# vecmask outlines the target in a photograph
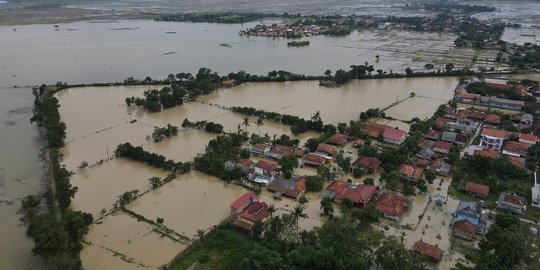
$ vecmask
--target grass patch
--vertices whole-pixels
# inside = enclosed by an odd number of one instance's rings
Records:
[[[183,257],[173,262],[169,269],[178,270],[188,269],[194,264],[193,270],[220,269],[234,269],[242,259],[240,256],[247,254],[255,243],[247,234],[236,230],[230,227],[222,227],[215,230],[206,236],[202,242],[195,244],[193,248]]]

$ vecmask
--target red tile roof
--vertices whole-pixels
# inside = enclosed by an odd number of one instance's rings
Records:
[[[315,154],[309,153],[303,157],[303,160],[307,161],[320,165],[322,165],[326,163],[327,159],[321,156]]]
[[[401,164],[398,170],[399,174],[415,180],[421,179],[420,178],[424,170],[421,168],[417,167],[407,164]]]
[[[231,204],[231,208],[238,208],[242,206],[246,201],[254,199],[257,200],[259,199],[259,196],[255,194],[251,193],[245,193]]]
[[[513,86],[509,84],[497,83],[487,83],[487,86],[492,88],[501,89],[509,89]]]
[[[503,130],[499,130],[491,128],[483,128],[482,131],[482,135],[499,138],[506,138],[510,136],[511,134],[510,132]]]
[[[484,121],[489,123],[496,124],[500,124],[502,119],[501,116],[500,116],[496,114],[489,114],[485,116]]]
[[[352,164],[352,165],[356,165],[364,169],[366,169],[374,172],[378,170],[382,163],[383,162],[377,159],[378,158],[363,156],[359,156]]]
[[[350,136],[343,134],[338,133],[333,135],[328,139],[328,143],[338,145],[344,145],[350,138]]]
[[[385,129],[382,135],[383,137],[383,138],[396,141],[402,140],[406,135],[407,134],[405,131],[397,129],[398,128],[385,128]]]
[[[414,158],[411,158],[412,165],[424,168],[429,166],[427,165],[429,165],[431,161],[429,160],[416,157],[412,157]]]
[[[455,234],[460,234],[465,236],[469,238],[473,238],[476,232],[476,226],[466,219],[465,219],[458,221],[454,222],[453,226],[452,227],[452,232]]]
[[[440,117],[436,119],[435,124],[439,129],[443,129],[447,123],[452,121],[452,119]]]
[[[528,96],[529,94],[528,89],[522,85],[517,85],[515,89],[515,93],[521,96]]]
[[[262,160],[261,160],[254,165],[254,166],[258,168],[260,168],[265,171],[273,171],[279,166],[276,164],[268,161]]]
[[[441,258],[442,253],[441,249],[434,245],[429,244],[424,242],[421,240],[415,243],[412,250],[421,254],[436,260],[439,261]]]
[[[527,152],[527,151],[530,146],[531,145],[522,142],[508,141],[506,141],[503,146],[503,150],[516,153],[523,153]]]
[[[538,139],[536,135],[530,134],[519,134],[519,139],[520,141],[524,141],[534,143],[536,143]]]
[[[435,144],[434,148],[442,149],[446,150],[450,150],[451,146],[452,145],[448,142],[442,141],[437,141]]]
[[[489,158],[494,159],[498,158],[500,154],[498,151],[490,149],[485,149],[487,150],[475,150],[474,153],[475,156],[479,156]]]
[[[346,188],[346,192],[342,193],[336,194],[336,198],[340,200],[342,200],[346,198],[350,199],[353,203],[357,204],[366,203],[370,200],[373,195],[377,190],[376,186],[372,185],[368,185],[360,184],[353,189]]]
[[[467,182],[464,188],[467,191],[476,194],[484,196],[488,196],[489,194],[489,186],[479,184],[472,182]]]
[[[399,216],[405,211],[406,207],[407,199],[404,197],[395,194],[387,193],[382,193],[379,197],[376,203],[376,209],[381,212],[390,215],[395,216]]]
[[[257,221],[261,221],[267,217],[269,216],[268,207],[268,205],[264,202],[255,202],[251,204],[240,214],[240,218],[241,217],[253,222]]]
[[[317,151],[325,153],[330,155],[334,155],[337,154],[337,150],[332,146],[328,144],[323,143],[319,143],[317,147]]]
[[[358,139],[354,141],[353,146],[358,147],[360,147],[364,145],[364,140],[360,139]]]
[[[507,158],[511,163],[520,168],[525,168],[525,164],[517,157],[515,156],[507,156]]]
[[[371,137],[377,138],[378,137],[383,133],[386,127],[387,126],[383,125],[373,122],[368,122],[361,128],[361,132],[362,132]]]

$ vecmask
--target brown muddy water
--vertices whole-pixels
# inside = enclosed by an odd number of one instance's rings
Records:
[[[144,21],[107,21],[103,22],[81,22],[60,24],[57,30],[51,25],[0,26],[0,60],[0,80],[3,85],[31,85],[61,81],[72,83],[87,83],[121,81],[128,77],[143,78],[147,76],[164,79],[169,73],[188,72],[194,73],[202,66],[211,68],[223,74],[233,71],[244,70],[253,74],[265,74],[272,70],[284,70],[304,74],[322,74],[327,70],[348,69],[350,65],[362,64],[367,61],[377,69],[404,73],[405,68],[422,69],[426,63],[434,63],[437,68],[444,68],[444,63],[453,62],[458,67],[469,63],[475,52],[470,50],[456,52],[452,49],[455,36],[451,34],[421,33],[393,31],[370,31],[356,32],[344,37],[315,36],[309,38],[310,46],[303,48],[289,48],[284,39],[270,39],[262,37],[241,37],[237,33],[258,23],[236,24],[183,23]],[[376,63],[375,55],[380,55],[380,61]],[[225,42],[229,47],[219,45]]]
[[[0,88],[0,217],[0,242],[3,246],[0,250],[0,269],[42,269],[41,259],[32,255],[31,251],[33,244],[31,240],[26,237],[25,232],[26,228],[20,220],[21,216],[19,214],[22,199],[28,195],[33,195],[45,190],[43,181],[45,166],[39,156],[40,150],[43,146],[43,142],[40,137],[36,126],[29,122],[32,115],[33,95],[29,89]]]
[[[385,114],[400,120],[409,120],[415,117],[426,118],[432,115],[440,104],[444,103],[452,98],[454,89],[458,82],[458,78],[398,78],[400,79],[366,80],[357,80],[338,88],[328,88],[319,86],[317,81],[308,81],[273,83],[248,83],[228,89],[224,89],[198,99],[204,102],[227,107],[238,106],[256,107],[260,109],[299,116],[308,119],[318,110],[323,121],[334,124],[341,122],[347,122],[358,118],[360,113],[370,108],[385,108],[396,102],[405,101],[389,109]],[[411,92],[417,93],[414,98],[408,98]]]

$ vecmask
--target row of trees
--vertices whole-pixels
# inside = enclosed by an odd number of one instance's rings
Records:
[[[187,91],[182,87],[174,83],[171,87],[164,87],[160,90],[155,89],[146,91],[143,93],[144,97],[143,98],[137,97],[132,96],[125,99],[126,104],[130,106],[134,105],[140,108],[143,108],[151,112],[156,112],[169,108],[183,104]]]
[[[161,128],[159,127],[155,127],[153,132],[152,135],[154,142],[158,142],[170,137],[174,136],[178,134],[178,127],[174,126],[170,124],[165,125],[167,126]]]
[[[230,108],[234,112],[239,113],[264,119],[280,123],[291,126],[291,132],[294,134],[299,134],[308,131],[324,132],[324,125],[322,121],[318,112],[314,114],[311,120],[306,120],[297,116],[295,116],[273,112],[269,112],[250,107],[235,107]]]
[[[224,128],[221,124],[212,122],[210,121],[202,121],[190,122],[186,117],[183,122],[181,126],[183,128],[188,128],[201,129],[206,131],[206,132],[219,134],[223,132],[223,128]]]
[[[129,143],[125,143],[117,146],[115,153],[115,157],[122,157],[131,159],[137,161],[143,162],[149,165],[169,171],[182,174],[190,171],[192,166],[192,162],[176,162],[170,159],[167,160],[165,156],[154,153],[147,152],[140,146],[134,146]]]
[[[22,203],[22,208],[25,213],[25,219],[28,224],[26,234],[35,242],[32,252],[45,260],[48,269],[58,269],[77,270],[82,268],[79,254],[82,249],[82,239],[88,230],[88,226],[94,221],[91,214],[69,209],[71,201],[78,188],[72,186],[69,180],[72,173],[60,166],[59,155],[57,148],[64,146],[65,130],[66,126],[60,119],[58,100],[53,96],[56,92],[67,87],[65,84],[58,83],[56,87],[52,86],[48,87],[44,85],[33,89],[35,100],[32,121],[35,121],[42,127],[50,147],[45,153],[48,158],[50,171],[54,181],[55,189],[54,194],[51,187],[46,193],[48,206],[47,212],[41,206],[41,199],[35,196],[27,196]],[[58,209],[56,209],[54,199],[57,203]]]

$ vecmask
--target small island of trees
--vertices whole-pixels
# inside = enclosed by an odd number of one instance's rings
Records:
[[[308,41],[291,41],[293,42],[288,42],[287,45],[289,47],[300,47],[309,46],[310,44],[310,42]]]

